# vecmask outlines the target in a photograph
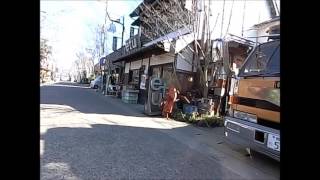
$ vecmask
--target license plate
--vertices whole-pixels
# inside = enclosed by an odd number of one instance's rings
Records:
[[[272,134],[268,134],[267,147],[277,151],[280,151],[280,137],[276,135]]]

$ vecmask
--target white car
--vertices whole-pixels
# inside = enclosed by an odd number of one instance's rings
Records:
[[[101,86],[101,82],[102,80],[101,76],[96,77],[92,82],[91,80],[90,87],[91,88],[96,89],[100,87]]]

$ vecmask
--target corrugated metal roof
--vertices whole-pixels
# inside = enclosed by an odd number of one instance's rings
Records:
[[[144,6],[143,5],[143,3],[140,3],[135,9],[135,10],[128,15],[131,17],[135,17],[140,15],[141,11],[140,7]],[[142,1],[146,4],[151,4],[156,1],[154,0],[144,0]]]
[[[144,46],[146,47],[157,43],[160,42],[165,41],[169,41],[167,40],[171,41],[178,38],[178,37],[186,34],[190,33],[192,32],[188,29],[186,28],[182,28],[178,30],[170,33],[166,35],[160,37],[143,45]]]
[[[130,24],[133,26],[140,26],[141,23],[140,18],[138,18]]]
[[[136,56],[137,57],[144,53],[145,52],[149,50],[163,50],[163,49],[159,47],[155,44],[152,44],[152,45],[145,47],[141,47],[141,48],[124,55],[121,56],[117,58],[112,62],[114,63],[119,62],[125,60],[126,60],[129,56],[132,61],[133,59],[134,61],[135,57],[131,58],[132,56]]]
[[[121,61],[126,58],[130,56],[144,52],[148,50],[161,48],[157,46],[157,43],[166,41],[170,40],[171,41],[180,37],[187,34],[190,34],[190,30],[189,30],[185,28],[182,28],[178,30],[170,33],[164,36],[162,36],[158,38],[143,45],[142,46],[142,47],[125,55],[121,54],[121,49],[119,49],[116,51],[112,53],[107,56],[107,59],[110,59],[113,63]]]
[[[258,28],[256,27],[260,27],[269,23],[276,22],[274,21],[279,21],[280,20],[280,16],[278,16],[274,18],[260,23],[258,24],[253,25],[253,27]]]

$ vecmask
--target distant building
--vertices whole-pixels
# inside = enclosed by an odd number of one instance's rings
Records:
[[[254,25],[246,31],[245,37],[248,37],[246,38],[255,42],[261,43],[266,42],[268,41],[269,37],[264,37],[262,36],[267,36],[271,34],[280,34],[280,18],[279,16],[270,20],[259,23]]]

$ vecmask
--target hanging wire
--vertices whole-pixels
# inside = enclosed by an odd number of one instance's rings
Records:
[[[244,0],[244,4],[243,13],[242,28],[242,32],[241,35],[243,38],[244,26],[245,12],[246,4],[246,0]]]
[[[211,37],[212,35],[214,30],[215,30],[219,17],[220,13],[218,13],[216,19],[214,26],[212,29],[210,33],[211,33]]]
[[[221,28],[220,39],[222,36],[223,25],[224,19],[224,14],[225,4],[225,0],[223,2],[223,10],[222,15]]]
[[[274,0],[274,3],[276,8],[275,8],[277,11],[278,15],[280,15],[280,11],[277,4],[277,0]]]
[[[233,11],[234,0],[232,2],[232,4],[230,12],[229,20],[226,32],[224,37],[225,39],[225,37],[229,31],[229,27],[231,22],[231,19]]]

